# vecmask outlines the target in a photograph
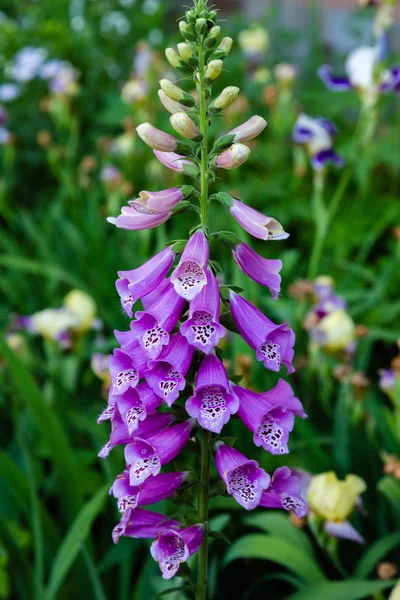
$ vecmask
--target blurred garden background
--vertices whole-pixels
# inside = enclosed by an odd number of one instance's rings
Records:
[[[308,518],[265,509],[245,514],[231,498],[217,496],[211,503],[212,528],[222,533],[211,543],[210,598],[336,600],[400,598],[393,590],[400,573],[400,210],[399,13],[394,1],[313,1],[215,0],[225,33],[235,42],[217,86],[237,85],[243,92],[217,123],[226,132],[257,113],[269,122],[242,170],[229,172],[218,186],[278,220],[291,237],[278,247],[257,246],[264,256],[283,259],[282,291],[276,304],[258,284],[247,285],[247,297],[277,322],[287,322],[296,331],[295,373],[290,380],[309,417],[298,422],[290,443],[291,454],[281,459],[252,447],[251,435],[231,419],[226,435],[243,437],[241,446],[269,472],[283,463],[315,476],[333,471],[340,480],[353,473],[366,483],[359,499],[330,475],[324,485],[325,502],[311,498]],[[168,589],[148,551],[149,541],[124,538],[114,546],[110,534],[118,519],[118,511],[107,490],[123,465],[122,448],[116,448],[107,462],[96,456],[108,438],[107,426],[95,424],[106,403],[109,383],[107,356],[115,345],[113,331],[128,328],[114,285],[117,270],[137,268],[168,240],[183,238],[190,216],[178,216],[155,230],[123,233],[105,221],[142,190],[158,190],[186,183],[182,175],[167,171],[136,135],[135,127],[145,120],[172,133],[157,93],[159,79],[174,77],[163,50],[181,41],[176,22],[183,12],[180,0],[0,0],[0,393],[0,599],[89,599],[148,600]],[[328,119],[337,126],[332,145],[345,164],[315,169],[310,162],[312,147],[293,141],[294,124],[300,114]],[[379,45],[381,85],[372,92],[364,82],[366,65],[359,66],[358,81],[348,92],[328,89],[316,72],[327,64],[338,77],[345,74],[346,57],[356,48]],[[234,337],[227,356],[249,388],[267,389],[275,385],[271,373],[265,373],[245,344]],[[353,539],[340,539],[323,527],[326,520],[352,523]],[[230,280],[240,287],[244,276],[220,249],[218,258]],[[214,228],[227,228],[222,207],[211,212]],[[191,598],[180,590],[165,597],[178,599]],[[162,501],[163,512],[180,508]]]

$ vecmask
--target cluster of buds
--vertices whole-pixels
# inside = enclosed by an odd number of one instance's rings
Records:
[[[343,297],[335,293],[333,281],[330,277],[324,276],[319,276],[314,283],[314,294],[316,302],[307,315],[304,326],[308,331],[313,342],[327,350],[333,352],[344,351],[351,354],[355,348],[355,325],[351,317],[347,312],[347,305]]]
[[[214,238],[229,248],[238,267],[252,279],[269,289],[276,300],[280,289],[281,260],[264,259],[230,231],[209,232],[208,206],[219,202],[240,225],[254,237],[265,241],[286,239],[288,235],[275,219],[260,213],[243,202],[225,193],[208,194],[208,183],[214,181],[216,170],[237,168],[250,156],[247,142],[261,133],[267,124],[261,116],[255,116],[217,140],[212,148],[208,148],[208,127],[211,119],[231,104],[240,90],[230,85],[215,99],[211,100],[211,84],[222,72],[223,62],[233,43],[230,38],[219,39],[221,31],[216,22],[216,11],[208,9],[205,1],[197,0],[178,25],[185,42],[166,52],[169,63],[196,83],[198,100],[167,79],[160,81],[159,99],[171,114],[170,123],[183,141],[146,123],[137,128],[138,135],[149,146],[162,164],[200,182],[199,190],[190,185],[158,191],[143,191],[110,222],[123,229],[138,230],[156,227],[182,211],[194,210],[201,215],[201,223],[189,233],[189,239],[172,242],[140,267],[119,272],[116,285],[123,309],[131,321],[128,331],[114,333],[119,344],[109,361],[111,380],[108,404],[98,421],[111,420],[112,428],[110,439],[100,453],[104,459],[116,445],[125,444],[125,468],[110,488],[122,515],[120,523],[114,528],[113,538],[116,543],[120,536],[155,538],[151,550],[152,556],[158,561],[164,578],[172,578],[184,561],[201,546],[207,548],[210,463],[211,454],[228,493],[248,511],[259,506],[285,509],[303,517],[308,509],[300,493],[300,481],[288,467],[280,467],[270,476],[259,465],[228,444],[220,434],[232,415],[236,414],[253,434],[255,445],[274,455],[287,454],[289,433],[293,430],[295,416],[306,417],[300,402],[287,382],[279,380],[273,389],[258,393],[238,385],[226,370],[221,340],[227,335],[226,328],[241,335],[267,369],[278,373],[283,365],[292,374],[294,334],[287,324],[276,324],[229,285],[220,285],[216,277],[216,263],[210,260],[209,239]],[[182,485],[190,488],[192,503],[190,514],[182,515],[182,523],[142,508],[177,493]],[[162,471],[189,444],[201,454],[200,480],[197,471]],[[204,598],[206,552],[200,552],[198,597]]]

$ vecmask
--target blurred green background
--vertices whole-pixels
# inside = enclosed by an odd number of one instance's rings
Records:
[[[113,228],[105,219],[143,189],[157,190],[184,183],[182,176],[166,171],[136,136],[135,127],[145,120],[171,133],[171,128],[157,96],[158,80],[172,74],[163,49],[180,41],[176,20],[182,13],[181,3],[170,0],[72,0],[0,1],[0,322],[3,333],[0,343],[1,435],[0,466],[0,598],[77,598],[147,600],[168,589],[148,551],[148,541],[123,539],[114,547],[110,536],[119,514],[106,492],[124,462],[120,447],[104,462],[96,456],[108,437],[107,425],[95,425],[107,397],[107,374],[99,370],[99,360],[114,348],[113,329],[128,329],[114,286],[117,271],[139,266],[168,240],[185,238],[193,215],[178,216],[155,230],[129,233]],[[372,41],[376,6],[354,2],[340,8],[340,31],[334,18],[336,7],[315,2],[219,3],[224,33],[236,41],[215,90],[237,84],[243,93],[216,125],[214,134],[231,130],[255,113],[267,118],[268,128],[255,144],[245,166],[218,179],[212,191],[225,190],[280,221],[291,238],[273,245],[253,244],[264,256],[283,260],[282,292],[276,304],[260,286],[247,283],[225,251],[211,246],[228,282],[247,288],[247,296],[277,322],[288,322],[296,333],[296,372],[290,379],[310,418],[297,424],[290,440],[291,455],[277,458],[253,447],[250,433],[234,418],[227,427],[227,435],[240,437],[240,451],[257,459],[269,473],[282,463],[317,474],[333,470],[340,479],[353,472],[366,481],[362,509],[352,512],[352,523],[365,539],[364,546],[326,536],[318,510],[303,522],[280,512],[260,510],[249,516],[230,498],[217,497],[212,504],[213,528],[224,532],[232,544],[216,538],[211,547],[210,598],[340,600],[387,598],[397,579],[400,553],[400,395],[399,374],[400,305],[399,100],[395,93],[383,95],[372,113],[361,109],[358,92],[336,93],[326,90],[315,71],[328,62],[341,74],[348,50]],[[315,283],[307,280],[316,227],[315,181],[305,149],[292,143],[292,127],[299,112],[332,119],[339,129],[334,148],[347,160],[343,170],[327,170],[323,200],[327,207],[337,203],[315,275],[324,275],[347,302],[346,314],[351,317],[350,337],[329,347],[312,338]],[[226,357],[249,386],[264,391],[277,383],[271,372],[265,373],[246,346],[233,336]],[[22,48],[43,48],[48,59],[66,61],[60,90],[51,87],[52,80],[18,71],[15,57]],[[66,339],[55,341],[60,313],[40,311],[60,308],[64,302],[78,312]],[[387,65],[398,64],[396,25],[387,34]],[[296,64],[297,75],[290,85],[282,81],[276,66],[283,62]],[[227,229],[227,219],[221,207],[212,209],[213,227]],[[72,289],[85,293],[85,305],[64,298]],[[360,132],[375,118],[367,143],[360,143]],[[382,382],[381,369],[389,369],[390,386]],[[177,508],[165,501],[160,509],[171,512]],[[36,315],[36,328],[22,317]],[[180,590],[167,597],[178,599],[187,597]],[[328,335],[338,333],[335,321]],[[230,226],[246,240],[233,221]]]

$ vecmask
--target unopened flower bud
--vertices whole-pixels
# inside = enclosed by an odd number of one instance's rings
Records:
[[[205,41],[207,46],[213,46],[216,42],[217,38],[220,36],[221,31],[221,27],[219,26],[213,26],[207,36]]]
[[[231,147],[220,154],[217,159],[216,164],[219,168],[230,170],[234,169],[238,167],[242,164],[248,159],[250,152],[249,148],[245,144],[235,143]]]
[[[205,76],[208,81],[211,82],[217,79],[220,75],[222,71],[223,65],[223,64],[222,60],[213,60],[206,66]]]
[[[174,114],[178,112],[185,112],[189,110],[189,108],[184,106],[184,105],[172,100],[166,95],[162,89],[157,91],[161,102],[166,110],[167,110],[172,114]]]
[[[233,43],[233,39],[230,37],[224,37],[218,47],[218,49],[225,53],[224,54],[226,57],[229,53],[232,47]]]
[[[168,48],[165,50],[165,54],[168,61],[173,68],[179,68],[182,64],[178,54],[177,53],[173,48]]]
[[[194,10],[188,10],[185,15],[187,20],[189,24],[194,25],[196,22],[196,15]]]
[[[180,88],[168,80],[163,78],[159,83],[162,90],[171,100],[178,102],[186,106],[194,106],[195,102],[194,98],[185,92]]]
[[[170,117],[170,121],[172,126],[175,130],[179,134],[188,139],[199,141],[202,137],[198,128],[189,116],[184,112],[179,112],[174,114]]]
[[[186,144],[179,141],[175,137],[156,128],[149,123],[144,123],[135,128],[140,138],[149,146],[155,150],[163,152],[176,152],[180,154],[187,155],[191,153],[191,148]]]
[[[196,20],[196,23],[195,27],[196,31],[199,35],[203,35],[204,34],[207,32],[207,22],[205,18],[200,18]]]
[[[233,86],[229,86],[224,89],[218,97],[210,104],[209,109],[211,114],[213,113],[215,114],[228,107],[235,101],[240,91],[239,87]]]
[[[227,135],[234,135],[233,142],[244,142],[252,139],[258,136],[264,130],[267,125],[266,120],[260,116],[255,115],[247,121],[238,127],[229,132]]]
[[[179,23],[179,28],[181,33],[184,38],[190,41],[195,41],[197,38],[196,31],[195,33],[194,28],[185,21],[181,20]]]
[[[188,62],[190,58],[192,58],[194,53],[193,52],[191,45],[185,42],[184,42],[177,44],[178,51],[181,58],[186,62]]]

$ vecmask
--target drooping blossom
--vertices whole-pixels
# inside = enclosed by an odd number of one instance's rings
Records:
[[[266,259],[259,255],[246,244],[241,241],[232,252],[233,257],[236,263],[242,271],[252,279],[261,285],[268,287],[274,299],[276,300],[280,291],[281,278],[279,274],[283,264],[280,260]]]
[[[164,579],[169,579],[175,575],[179,569],[181,563],[186,562],[190,556],[196,552],[200,546],[203,536],[203,524],[197,524],[180,530],[170,529],[163,530],[158,534],[157,538],[153,543],[150,550],[153,558],[158,562]]]
[[[270,484],[262,493],[259,506],[269,508],[282,508],[288,511],[292,511],[300,518],[304,517],[308,512],[306,500],[301,495],[301,483],[300,478],[296,475],[287,467],[281,467],[276,470],[272,476]]]
[[[130,509],[123,514],[120,522],[114,528],[112,534],[114,543],[118,543],[121,536],[136,538],[156,538],[162,530],[179,529],[179,522],[173,519],[167,519],[163,514],[140,508]]]
[[[237,450],[221,442],[217,442],[215,446],[216,450],[216,465],[221,478],[227,486],[227,491],[234,497],[237,502],[247,510],[251,510],[257,507],[260,502],[263,490],[268,488],[270,481],[270,477],[264,470],[260,468],[255,460],[249,460]]]
[[[264,240],[280,240],[289,238],[289,234],[284,231],[280,223],[273,218],[265,215],[247,205],[235,198],[231,197],[229,200],[224,200],[228,207],[232,215],[239,224],[249,233],[256,238]]]
[[[293,131],[293,140],[296,142],[305,146],[311,157],[311,164],[315,170],[320,170],[328,163],[332,163],[339,168],[344,165],[344,160],[332,147],[334,138],[337,132],[335,125],[327,119],[321,117],[313,118],[305,114],[300,114],[297,119]]]
[[[186,410],[191,417],[196,418],[201,427],[215,433],[220,433],[223,427],[228,421],[231,415],[236,413],[239,407],[239,403],[236,397],[231,392],[225,368],[219,359],[212,353],[206,356],[202,362],[198,372],[193,396],[187,400],[185,406]]]
[[[264,449],[273,454],[283,454],[288,453],[288,443],[289,433],[293,430],[295,416],[306,418],[301,402],[296,398],[290,385],[281,378],[275,388],[263,393],[257,393],[237,385],[232,386],[234,394],[238,397],[240,404],[238,414],[242,421],[254,434],[253,440],[256,446],[263,446]]]

